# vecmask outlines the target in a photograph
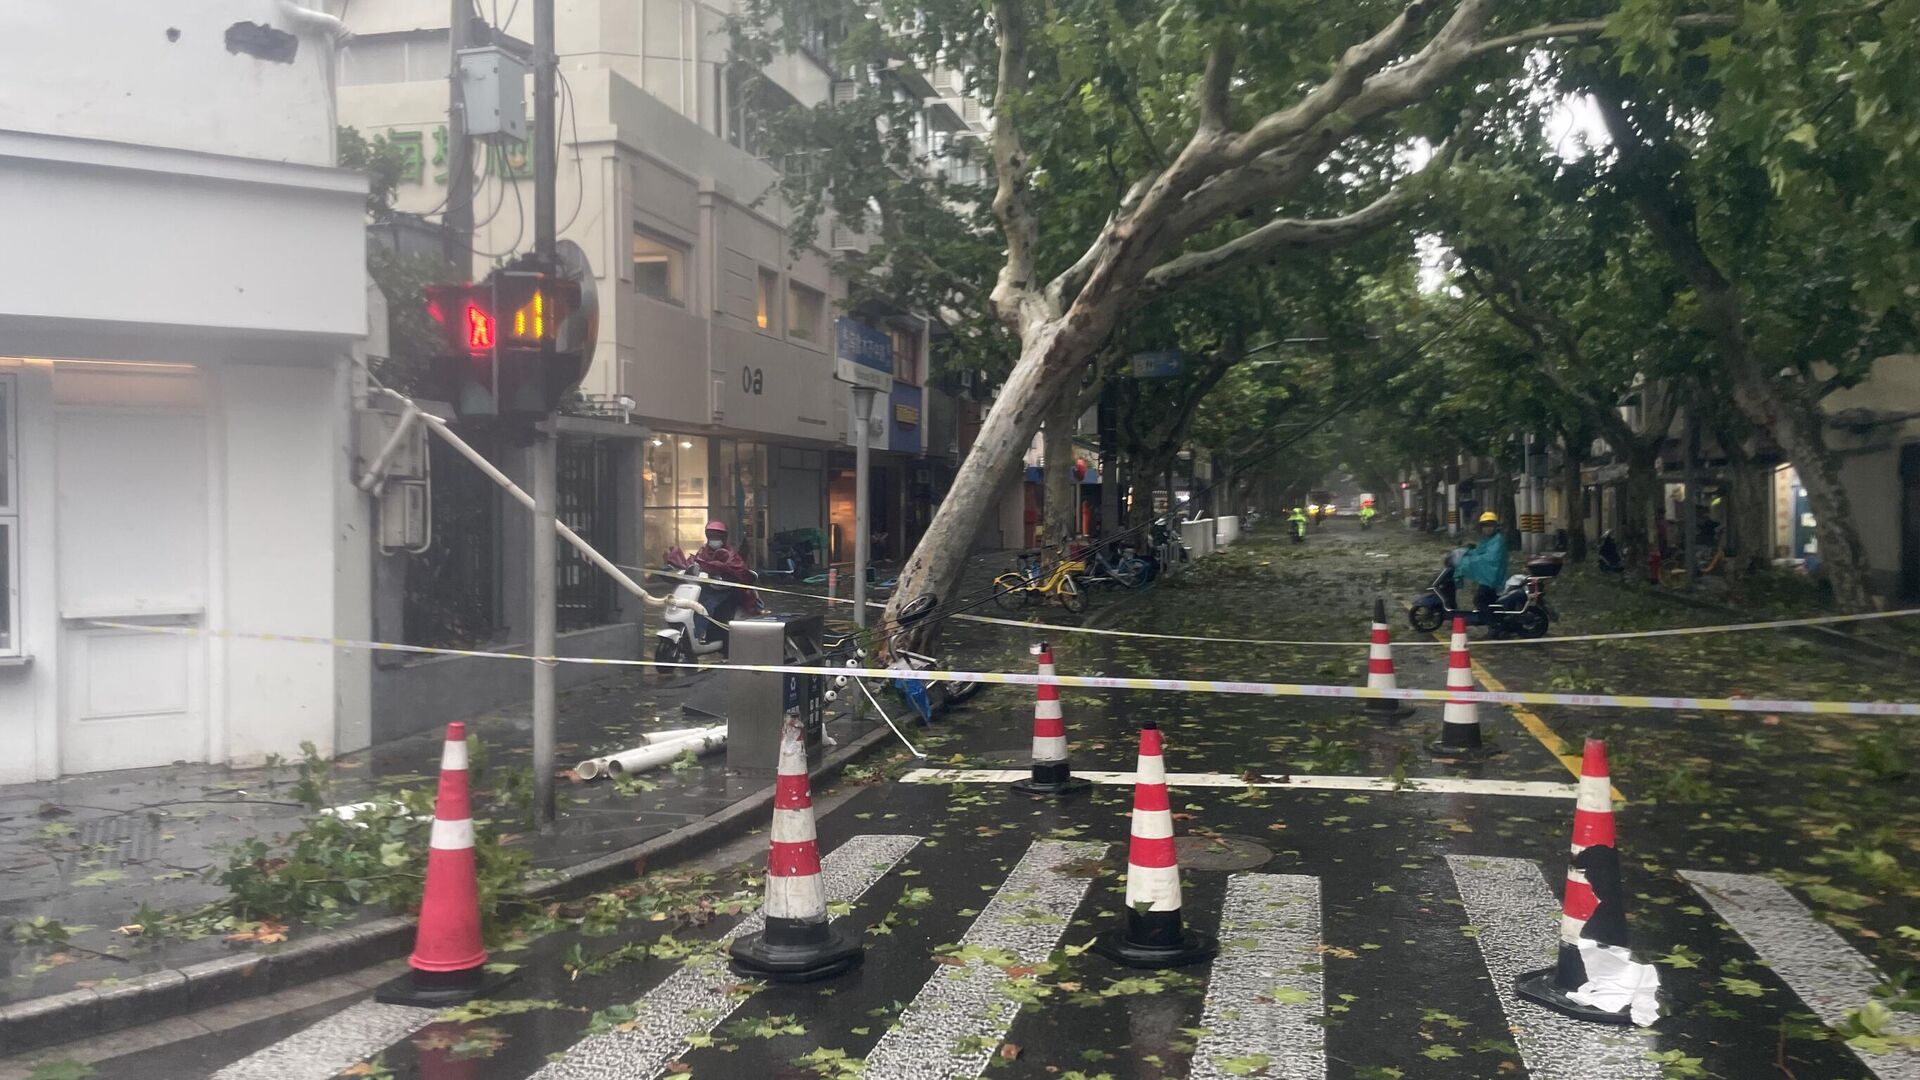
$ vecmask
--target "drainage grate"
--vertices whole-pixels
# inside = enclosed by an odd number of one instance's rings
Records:
[[[84,863],[87,870],[122,867],[130,863],[140,863],[154,858],[157,853],[159,832],[148,814],[134,814],[92,819],[76,823],[76,832],[70,842],[75,849],[63,855],[61,862],[63,871],[73,871]]]
[[[1266,846],[1247,838],[1223,835],[1189,835],[1176,836],[1175,843],[1176,856],[1182,868],[1205,871],[1236,871],[1253,869],[1267,863],[1274,855]]]

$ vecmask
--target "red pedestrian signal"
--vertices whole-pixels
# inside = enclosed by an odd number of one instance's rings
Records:
[[[582,291],[578,281],[536,272],[500,270],[483,283],[426,286],[426,310],[441,332],[441,349],[432,366],[433,395],[447,401],[461,417],[542,417],[554,411],[565,394],[578,385],[585,371],[591,339],[587,327],[567,327],[581,307]]]
[[[465,307],[468,351],[477,352],[493,349],[496,340],[494,316],[475,301],[469,301]]]

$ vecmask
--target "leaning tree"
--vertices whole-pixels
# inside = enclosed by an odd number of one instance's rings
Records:
[[[1305,249],[1340,247],[1396,219],[1423,191],[1416,147],[1445,140],[1476,93],[1508,93],[1526,78],[1521,61],[1530,50],[1554,43],[1601,41],[1609,20],[1587,17],[1593,5],[1482,0],[1155,2],[1140,0],[862,0],[750,0],[735,41],[797,45],[826,22],[851,27],[837,61],[877,75],[850,109],[813,111],[814,145],[787,148],[810,157],[788,174],[847,218],[877,215],[888,267],[949,271],[942,259],[961,253],[976,266],[983,243],[997,265],[990,286],[957,273],[921,302],[955,311],[971,305],[998,328],[1013,355],[1001,392],[924,537],[903,567],[888,613],[924,594],[950,591],[981,523],[1060,391],[1076,384],[1124,315],[1145,302],[1221,271]],[[896,158],[912,117],[878,72],[912,64],[968,69],[977,96],[991,103],[990,181],[972,203],[960,191],[928,195]],[[913,210],[990,214],[992,229],[921,245],[908,215]],[[876,159],[861,122],[878,127],[896,154]],[[1727,15],[1672,15],[1678,27],[1724,25]]]

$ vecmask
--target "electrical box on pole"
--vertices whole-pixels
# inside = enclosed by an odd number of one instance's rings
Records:
[[[526,63],[501,48],[490,46],[460,50],[458,54],[463,105],[468,135],[491,142],[524,142],[528,136],[525,94]]]

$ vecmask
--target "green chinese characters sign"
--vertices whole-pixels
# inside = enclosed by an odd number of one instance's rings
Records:
[[[432,165],[432,183],[442,187],[448,182],[448,128],[443,124],[431,130],[432,149],[430,158],[426,146],[428,132],[417,130],[389,129],[388,134],[391,141],[402,152],[404,164],[399,180],[406,184],[422,184],[426,182],[428,164]],[[534,175],[532,145],[527,142],[507,145],[488,144],[482,176],[515,179],[529,179]]]

